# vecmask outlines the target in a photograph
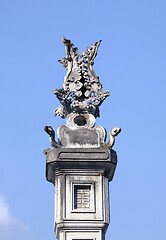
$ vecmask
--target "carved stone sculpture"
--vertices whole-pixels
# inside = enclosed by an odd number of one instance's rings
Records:
[[[96,118],[99,117],[99,107],[109,94],[108,90],[103,92],[101,84],[93,69],[94,60],[97,55],[97,51],[101,41],[97,42],[89,47],[80,56],[77,49],[70,40],[63,38],[63,42],[65,46],[66,56],[59,61],[67,70],[62,89],[55,89],[54,93],[60,101],[62,105],[55,109],[55,116],[59,116],[66,119],[66,125],[60,125],[57,130],[58,141],[55,140],[55,132],[51,126],[45,126],[44,130],[48,133],[52,149],[49,148],[43,151],[46,156],[46,176],[47,180],[55,185],[55,217],[54,224],[56,237],[60,240],[104,240],[106,231],[110,221],[109,206],[109,181],[112,181],[117,163],[117,157],[116,153],[112,148],[115,142],[115,138],[121,131],[120,127],[114,127],[109,134],[109,142],[106,144],[106,131],[104,127],[100,126],[95,126]]]
[[[97,55],[97,50],[100,45],[101,41],[95,42],[97,43],[91,45],[91,47],[87,47],[87,51],[83,51],[81,57],[78,53],[78,49],[74,48],[74,44],[69,40],[63,37],[63,42],[65,46],[66,53],[66,57],[65,57],[58,61],[63,64],[67,71],[64,81],[62,89],[55,89],[54,93],[60,101],[62,105],[55,109],[55,116],[59,116],[66,119],[66,126],[60,126],[57,131],[58,135],[58,139],[59,143],[55,142],[55,133],[51,126],[45,126],[45,130],[50,136],[51,146],[55,148],[58,147],[102,147],[106,147],[111,148],[114,143],[114,138],[120,133],[120,128],[113,128],[109,134],[110,138],[109,143],[105,144],[106,134],[106,130],[102,127],[95,127],[95,118],[99,116],[99,107],[105,99],[105,98],[109,96],[109,91],[103,91],[99,78],[95,73],[93,69],[94,60]],[[72,137],[73,133],[75,137],[76,132],[82,136],[83,131],[88,137],[88,141],[84,139],[75,140],[73,141]],[[95,138],[96,142],[93,142]]]
[[[94,45],[92,44],[90,48],[88,46],[87,51],[83,51],[81,56],[77,53],[78,49],[74,48],[74,44],[69,40],[63,38],[63,42],[65,46],[66,53],[66,57],[58,61],[63,64],[67,71],[67,73],[64,79],[63,88],[61,89],[55,89],[54,93],[60,101],[62,106],[55,109],[55,115],[58,115],[65,119],[68,114],[74,112],[79,114],[82,113],[90,113],[96,117],[100,116],[99,115],[99,107],[106,97],[110,95],[108,91],[102,91],[102,86],[92,67],[94,63],[93,61],[97,54],[97,51],[101,41],[95,43]]]

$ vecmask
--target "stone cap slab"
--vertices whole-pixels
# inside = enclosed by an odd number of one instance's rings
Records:
[[[110,182],[113,178],[117,162],[117,156],[115,151],[111,149],[105,148],[90,148],[92,149],[86,148],[74,148],[55,148],[57,149],[52,149],[47,152],[46,157],[46,179],[54,184],[55,182],[55,171],[58,170],[68,169],[69,170],[73,169],[78,171],[83,169],[88,171],[90,170],[101,171],[101,170],[105,172],[106,178],[107,176]]]

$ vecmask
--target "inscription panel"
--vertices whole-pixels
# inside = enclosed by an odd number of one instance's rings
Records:
[[[94,182],[92,183],[72,183],[72,187],[71,185],[72,191],[72,212],[83,213],[95,212],[95,208],[94,195],[95,194],[94,189]]]
[[[90,203],[91,199],[90,196],[91,186],[89,185],[90,186],[79,185],[75,185],[74,188],[74,209],[89,208],[90,208]]]

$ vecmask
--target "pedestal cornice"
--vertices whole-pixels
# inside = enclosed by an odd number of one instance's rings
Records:
[[[106,178],[107,176],[110,182],[113,178],[117,162],[117,156],[115,151],[111,149],[101,148],[90,148],[92,149],[86,148],[81,149],[75,148],[77,149],[71,148],[56,148],[58,149],[53,149],[48,151],[46,157],[46,179],[54,184],[55,182],[55,171],[59,169],[64,170],[62,169],[72,170],[76,169],[81,171],[81,170],[85,169],[90,171],[91,170],[98,170],[96,171],[102,170],[105,174]]]

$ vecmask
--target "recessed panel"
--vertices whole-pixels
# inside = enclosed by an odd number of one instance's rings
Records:
[[[90,209],[91,198],[90,194],[91,196],[91,185],[74,185],[74,209]]]
[[[95,198],[95,192],[94,187],[95,183],[93,182],[90,183],[86,182],[83,181],[79,183],[79,180],[77,184],[77,182],[72,182],[71,186],[72,200],[72,212],[83,213],[90,213],[95,212],[95,205],[96,207]]]
[[[103,220],[102,207],[103,196],[102,191],[102,179],[100,176],[96,175],[87,175],[81,176],[83,175],[76,175],[72,176],[67,174],[66,179],[66,198],[65,219],[76,220],[88,220],[86,221],[93,220]]]
[[[72,231],[68,230],[70,231],[66,231],[65,236],[65,240],[102,240],[102,232],[101,230],[97,230],[81,231]]]

